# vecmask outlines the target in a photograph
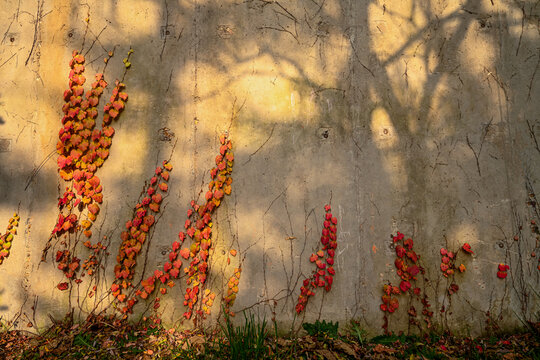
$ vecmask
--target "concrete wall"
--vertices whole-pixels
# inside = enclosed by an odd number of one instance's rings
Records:
[[[148,249],[146,275],[166,261],[168,252],[184,223],[190,199],[202,200],[222,132],[228,130],[235,150],[233,191],[217,211],[214,223],[214,242],[208,286],[220,296],[235,266],[243,269],[234,311],[252,307],[271,317],[274,310],[283,328],[318,319],[346,321],[356,319],[373,334],[382,332],[381,296],[383,283],[399,284],[390,235],[400,231],[412,239],[426,271],[424,288],[434,313],[432,321],[437,328],[475,334],[485,331],[486,320],[505,329],[522,325],[521,320],[538,318],[540,269],[535,253],[540,245],[529,224],[539,216],[528,195],[540,190],[539,25],[540,8],[535,1],[466,0],[462,1],[272,0],[114,0],[4,0],[0,13],[0,232],[15,210],[21,215],[21,223],[9,257],[0,267],[0,315],[3,321],[17,319],[16,325],[23,328],[30,321],[40,329],[49,321],[47,314],[60,317],[73,307],[79,315],[109,302],[105,291],[110,287],[123,224],[130,218],[145,181],[150,178],[156,165],[171,155],[170,192]],[[61,240],[53,240],[46,262],[39,262],[58,214],[57,201],[67,184],[58,177],[55,153],[72,50],[80,49],[87,56],[87,78],[102,70],[107,52],[115,50],[104,74],[110,84],[124,73],[123,57],[132,47],[131,66],[124,79],[130,98],[118,124],[109,158],[98,172],[104,188],[104,202],[91,240],[108,242],[110,252],[98,279],[98,294],[91,299],[84,297],[92,282],[84,281],[69,294],[55,288],[63,277],[52,260]],[[330,202],[339,221],[334,286],[327,295],[320,288],[299,317],[294,310],[302,280],[314,270],[308,256],[319,248],[324,208]],[[458,255],[468,269],[453,280],[461,289],[449,298],[449,280],[439,271],[441,246],[456,250],[466,241],[472,246],[475,256]],[[181,280],[162,300],[163,317],[168,323],[182,319],[185,283]],[[389,316],[389,330],[407,330],[410,300],[423,320],[417,300],[401,294],[399,311]],[[503,280],[497,278],[497,264],[510,264],[509,276]],[[227,266],[227,250],[235,248],[240,252]],[[218,316],[220,305],[215,303],[209,323]]]

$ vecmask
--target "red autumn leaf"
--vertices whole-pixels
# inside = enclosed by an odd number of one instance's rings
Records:
[[[324,210],[325,208],[326,213],[327,212],[331,211],[331,206],[329,205],[325,205]]]
[[[332,275],[335,275],[335,271],[333,267],[332,268],[331,266],[327,268],[328,273]]]
[[[419,272],[420,271],[418,266],[415,265],[408,267],[407,271],[412,275],[410,276],[416,276]]]
[[[112,137],[114,135],[115,131],[113,127],[109,126],[105,126],[104,128],[103,126],[102,132],[105,136],[110,137]]]
[[[91,214],[96,215],[99,211],[100,209],[98,205],[94,203],[88,205],[88,209]]]
[[[64,252],[59,250],[58,252],[57,250],[56,257],[56,262],[59,262],[63,256],[64,254]]]
[[[407,257],[409,257],[415,264],[418,260],[418,257],[416,253],[414,251],[410,251],[408,252],[407,253]]]
[[[57,288],[62,291],[67,290],[68,288],[68,283],[66,282],[62,282],[57,285]]]
[[[408,291],[411,287],[411,285],[409,281],[401,281],[400,286],[399,286],[402,292],[404,292]]]
[[[450,262],[450,258],[447,256],[443,256],[442,259],[442,263],[447,264]]]
[[[441,248],[440,250],[440,254],[444,256],[445,255],[448,253],[446,249],[445,248]]]
[[[470,244],[466,243],[464,245],[463,243],[462,249],[466,252],[471,254],[475,254],[474,253],[471,248]]]
[[[399,308],[399,303],[397,299],[398,298],[392,298],[389,303],[389,308],[393,309],[394,311]]]
[[[499,272],[500,271],[507,271],[509,268],[509,266],[505,264],[502,264],[502,263],[498,265]]]
[[[412,250],[413,246],[413,240],[410,238],[408,238],[408,239],[404,241],[404,245],[410,250]]]
[[[164,192],[168,191],[168,185],[165,183],[160,183],[159,185],[159,189]]]
[[[406,250],[400,245],[397,245],[396,248],[396,252],[397,256],[401,258],[406,254]]]
[[[218,189],[219,190],[215,190],[213,195],[214,197],[215,198],[219,200],[219,199],[223,198],[224,194],[223,191]]]
[[[464,272],[466,269],[465,265],[463,264],[461,264],[458,269],[459,269],[460,272]]]
[[[188,259],[190,254],[190,250],[187,248],[183,248],[185,249],[181,249],[179,253],[180,253],[180,254],[184,259]]]
[[[313,253],[310,257],[309,260],[310,258],[310,262],[312,262],[312,263],[316,261],[317,261],[318,257],[317,255]]]
[[[415,289],[414,287],[414,291],[413,289],[415,295],[420,295],[421,289],[417,287]]]
[[[334,259],[330,257],[326,259],[326,260],[329,265],[333,265],[334,263]]]
[[[158,211],[159,213],[159,208],[160,208],[159,204],[152,202],[149,206],[150,210],[152,210],[152,211],[157,213]]]
[[[169,272],[170,275],[174,278],[178,278],[179,274],[179,270],[176,268],[172,268]]]
[[[170,175],[168,171],[163,171],[161,175],[162,178],[166,181],[170,180],[169,179],[169,175]]]
[[[443,263],[442,262],[440,266],[441,270],[441,271],[446,272],[449,268],[449,266]]]
[[[112,104],[113,107],[118,111],[120,111],[124,109],[125,105],[123,101],[114,101]]]
[[[61,170],[62,169],[67,166],[69,166],[72,162],[72,157],[70,156],[66,157],[62,155],[60,155],[57,160],[58,166]]]
[[[119,112],[116,109],[112,108],[114,109],[109,109],[109,112],[108,113],[110,117],[114,119],[118,116]]]
[[[316,264],[319,269],[325,269],[326,266],[327,265],[319,260],[318,261],[317,259]]]

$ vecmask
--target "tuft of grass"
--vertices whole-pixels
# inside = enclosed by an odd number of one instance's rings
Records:
[[[351,326],[350,332],[357,342],[362,346],[364,345],[367,339],[367,331],[362,328],[359,323],[355,321],[351,321],[350,328]]]
[[[327,322],[324,319],[321,323],[318,319],[315,323],[303,323],[302,325],[305,331],[311,336],[316,336],[319,340],[323,340],[328,338],[332,338],[334,339],[338,338],[338,332],[339,322],[333,323],[335,322]]]
[[[227,341],[226,350],[230,356],[231,359],[239,360],[248,359],[258,359],[263,358],[267,350],[264,344],[264,342],[268,334],[266,327],[267,325],[266,319],[256,321],[253,313],[250,313],[248,317],[244,311],[244,324],[239,326],[234,326],[228,314],[225,314],[225,325],[219,324]]]

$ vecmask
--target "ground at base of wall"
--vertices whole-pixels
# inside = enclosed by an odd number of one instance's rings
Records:
[[[362,330],[355,328],[348,333],[314,332],[304,326],[309,334],[291,339],[271,336],[272,329],[247,320],[244,325],[236,326],[226,322],[214,332],[186,331],[167,329],[148,320],[137,325],[127,324],[119,320],[97,316],[82,324],[74,324],[69,321],[58,322],[37,336],[28,331],[0,330],[0,356],[5,359],[197,359],[404,359],[540,359],[540,323],[531,323],[530,327],[519,333],[473,338],[431,334],[423,336],[388,335],[368,339]]]

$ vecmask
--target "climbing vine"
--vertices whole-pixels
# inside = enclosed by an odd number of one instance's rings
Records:
[[[304,280],[295,310],[299,314],[304,310],[310,297],[315,295],[315,291],[318,286],[324,288],[326,292],[330,292],[333,282],[333,278],[335,271],[333,267],[334,263],[335,250],[337,247],[337,218],[332,216],[330,205],[325,205],[325,219],[323,223],[323,227],[321,239],[322,249],[310,255],[310,262],[315,263],[316,267],[312,275]],[[326,257],[324,262],[325,255]]]
[[[162,269],[156,269],[151,276],[141,281],[140,287],[134,293],[141,298],[146,300],[158,287],[162,296],[168,293],[167,287],[174,287],[175,283],[172,279],[178,279],[182,265],[181,257],[185,260],[191,259],[189,266],[182,269],[187,277],[187,287],[184,297],[183,304],[189,308],[184,313],[185,319],[191,319],[194,311],[201,319],[208,315],[216,295],[208,289],[204,289],[207,280],[209,264],[208,263],[210,250],[212,249],[212,229],[213,225],[212,218],[215,211],[221,204],[225,195],[230,195],[232,190],[232,171],[234,159],[231,142],[226,135],[221,135],[219,153],[214,160],[216,165],[210,172],[211,180],[208,186],[208,190],[205,194],[205,204],[198,205],[193,199],[190,203],[191,207],[187,212],[187,219],[184,224],[184,229],[179,232],[178,236],[179,240],[173,242],[169,256],[169,261],[164,264]],[[154,302],[154,309],[160,308],[160,297],[155,297]],[[181,248],[188,236],[191,240],[191,246]],[[202,293],[203,301],[199,302]],[[132,308],[128,304],[127,311]]]
[[[6,258],[10,255],[10,251],[14,237],[17,233],[17,228],[19,224],[20,216],[16,213],[10,218],[5,234],[0,234],[0,266]]]
[[[63,94],[64,103],[62,110],[64,114],[56,148],[59,156],[57,160],[59,176],[68,183],[58,202],[59,215],[44,252],[43,261],[53,238],[58,239],[65,235],[82,232],[88,238],[92,236],[91,228],[100,210],[103,199],[101,180],[95,173],[104,163],[108,157],[115,131],[112,125],[113,120],[117,120],[124,109],[128,96],[124,90],[125,85],[117,79],[108,103],[103,108],[102,124],[95,124],[98,116],[97,107],[104,90],[108,85],[102,73],[96,74],[90,90],[85,93],[84,86],[86,82],[84,55],[74,50],[70,62],[69,87]],[[67,236],[59,243],[64,248],[57,251],[55,259],[58,269],[62,271],[66,277],[80,283],[77,274],[82,260],[75,256],[75,244],[71,244]],[[92,274],[96,263],[94,254],[83,263],[88,274]],[[102,244],[93,244],[86,242],[85,247],[96,251],[105,250]],[[68,284],[64,282],[57,285],[60,290],[68,290]],[[127,58],[132,54],[131,49]]]
[[[422,305],[422,314],[427,327],[431,328],[431,319],[434,313],[430,309],[431,305],[425,292],[417,284],[419,274],[425,274],[425,270],[419,263],[420,256],[414,250],[414,241],[410,238],[405,239],[405,235],[397,231],[397,235],[392,236],[392,243],[395,248],[396,256],[394,263],[397,274],[401,280],[398,286],[388,283],[383,286],[383,294],[381,298],[382,302],[380,308],[384,314],[382,327],[385,333],[388,333],[388,315],[394,313],[399,307],[398,295],[406,295],[416,298]],[[411,304],[408,310],[409,320],[409,324],[422,328],[417,318],[418,315],[415,306]]]
[[[127,298],[126,291],[133,289],[133,279],[138,256],[141,252],[150,232],[156,221],[155,216],[159,211],[163,199],[163,195],[168,191],[168,181],[172,170],[172,166],[167,160],[163,160],[162,167],[156,167],[155,174],[145,186],[143,192],[142,200],[135,206],[133,218],[125,223],[125,229],[121,234],[121,244],[116,258],[117,264],[114,269],[115,275],[115,279],[111,287],[112,294],[119,303],[127,303],[120,309],[124,313],[131,312],[136,302],[135,298]]]

